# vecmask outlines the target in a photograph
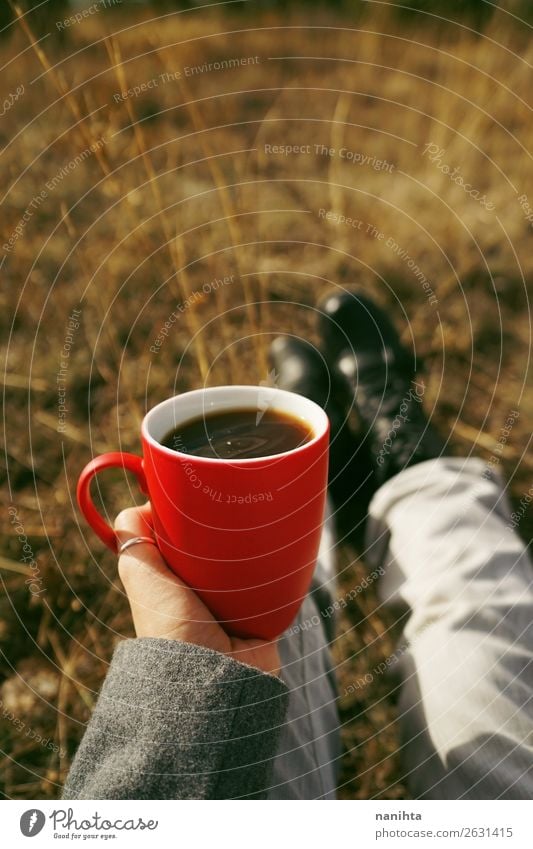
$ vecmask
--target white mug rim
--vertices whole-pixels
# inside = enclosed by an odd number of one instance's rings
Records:
[[[273,387],[240,384],[238,385],[224,385],[193,390],[170,397],[151,408],[144,416],[141,427],[142,436],[151,447],[173,458],[179,457],[201,465],[221,464],[243,466],[255,465],[308,451],[322,439],[329,426],[329,420],[324,410],[316,403],[297,393]],[[182,402],[195,400],[193,396],[205,401],[207,396],[227,398],[228,390],[241,394],[268,391],[281,400],[297,399],[297,404],[302,406],[302,412],[298,414],[312,430],[314,435],[311,439],[296,448],[283,452],[266,456],[249,458],[213,458],[193,455],[165,446],[151,433],[152,422],[165,408],[176,409]],[[206,412],[204,404],[197,412],[181,420],[177,418],[171,423],[166,432],[182,423],[185,423]],[[284,413],[283,405],[277,406],[274,400],[272,406]],[[216,412],[217,407],[213,407],[209,412]],[[310,411],[308,415],[304,414],[306,410]],[[252,403],[251,407],[257,405]]]

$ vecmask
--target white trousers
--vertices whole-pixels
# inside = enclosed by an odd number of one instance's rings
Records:
[[[379,591],[384,604],[407,605],[410,612],[397,653],[403,681],[398,715],[402,733],[401,763],[410,792],[417,799],[533,799],[533,567],[519,536],[510,528],[510,511],[502,485],[479,459],[440,458],[413,466],[388,481],[376,494],[370,504],[366,560],[371,568],[385,567]],[[312,599],[307,598],[294,625],[280,640],[284,678],[291,691],[289,712],[277,758],[269,798],[334,798],[340,746],[327,640]],[[331,524],[326,522],[317,577],[331,592],[333,584]]]

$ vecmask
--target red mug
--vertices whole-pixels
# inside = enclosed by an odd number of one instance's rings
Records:
[[[77,500],[84,517],[103,542],[116,553],[118,549],[116,534],[95,508],[89,491],[92,477],[107,467],[121,467],[134,473],[142,492],[150,498],[155,539],[168,566],[198,594],[227,631],[238,636],[274,639],[291,624],[310,585],[318,553],[325,506],[328,467],[329,421],[324,411],[313,402],[297,394],[275,388],[251,386],[224,386],[191,391],[164,401],[146,413],[141,430],[143,457],[123,452],[111,452],[95,458],[82,470],[77,487]],[[190,455],[163,446],[160,441],[174,428],[198,417],[225,410],[252,409],[264,410],[268,407],[304,421],[310,428],[313,438],[297,448],[271,457],[226,460]]]

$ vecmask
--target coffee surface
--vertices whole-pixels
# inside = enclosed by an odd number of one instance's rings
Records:
[[[283,412],[272,410],[261,411],[257,409],[235,409],[198,417],[171,430],[161,441],[164,446],[180,452],[203,457],[232,460],[267,457],[292,450],[313,439],[313,431],[308,424]]]

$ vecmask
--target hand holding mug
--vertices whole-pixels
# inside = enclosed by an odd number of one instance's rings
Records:
[[[196,644],[230,656],[236,660],[272,674],[279,674],[280,662],[276,642],[232,637],[225,632],[199,598],[188,586],[169,570],[156,546],[146,543],[139,543],[120,554],[118,565],[119,573],[129,601],[137,637],[163,638]],[[152,536],[152,515],[148,503],[139,508],[130,508],[120,512],[115,521],[115,533],[120,544],[133,537]]]

